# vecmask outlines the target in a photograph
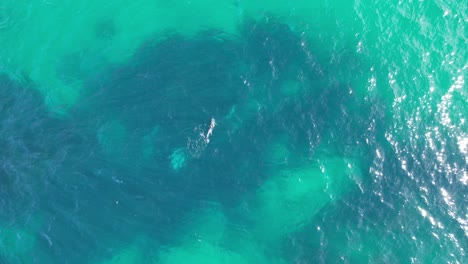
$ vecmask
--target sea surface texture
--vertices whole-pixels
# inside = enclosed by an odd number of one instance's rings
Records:
[[[248,264],[335,263],[468,263],[468,19],[468,0],[411,0],[405,1],[353,0],[0,0],[0,264]]]

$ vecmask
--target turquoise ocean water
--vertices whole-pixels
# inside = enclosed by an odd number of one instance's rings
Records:
[[[464,0],[405,1],[205,0],[178,1],[144,0],[0,0],[0,263],[138,264],[143,263],[233,263],[468,263],[468,90],[466,83],[468,68],[468,2]]]

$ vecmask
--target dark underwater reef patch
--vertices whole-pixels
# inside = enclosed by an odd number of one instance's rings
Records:
[[[138,231],[144,229],[148,234],[161,235],[161,226],[170,231],[173,217],[179,214],[178,209],[174,212],[173,204],[189,204],[181,189],[168,182],[159,182],[155,175],[160,175],[150,167],[144,170],[145,174],[139,176],[138,166],[134,165],[131,169],[102,155],[95,136],[96,128],[90,125],[94,121],[71,119],[57,119],[51,116],[43,102],[41,96],[28,86],[34,84],[19,84],[1,75],[0,82],[0,127],[2,147],[0,151],[0,238],[2,242],[0,249],[0,259],[4,258],[6,263],[21,263],[31,261],[36,257],[42,260],[66,259],[73,263],[83,263],[84,255],[99,254],[105,251],[108,241],[123,240],[131,240]],[[16,249],[25,251],[21,258],[15,255]]]
[[[53,137],[61,135],[55,126],[58,122],[48,117],[42,102],[42,98],[34,91],[24,86],[30,86],[31,84],[19,84],[5,76],[0,75],[0,131],[1,135],[0,142],[1,146],[0,151],[1,176],[0,177],[2,197],[2,202],[5,207],[0,213],[4,216],[13,216],[22,215],[23,207],[19,204],[26,205],[27,201],[21,201],[36,198],[34,191],[26,187],[28,182],[34,181],[40,185],[41,181],[31,175],[37,170],[38,175],[44,173],[41,168],[35,167],[37,160],[45,159],[55,154],[57,150],[56,145],[48,145],[47,140],[49,136]],[[62,142],[67,142],[67,138],[62,138]],[[16,203],[14,207],[10,203],[14,201]],[[61,140],[59,136],[53,139]]]
[[[351,118],[355,110],[348,107],[357,101],[347,83],[340,83],[332,73],[338,66],[317,60],[313,50],[308,50],[303,39],[286,25],[272,19],[266,23],[254,21],[245,23],[239,37],[222,36],[215,32],[205,32],[190,38],[179,36],[167,36],[165,40],[145,43],[128,63],[113,66],[95,79],[88,80],[86,84],[88,91],[72,114],[86,121],[90,115],[101,123],[110,119],[117,120],[131,133],[128,137],[134,140],[124,146],[132,156],[141,146],[140,140],[157,126],[162,133],[152,141],[159,149],[153,158],[159,164],[164,164],[175,148],[187,148],[187,139],[197,137],[200,132],[206,132],[211,118],[215,118],[218,125],[214,130],[212,142],[193,165],[202,167],[205,172],[207,168],[201,163],[210,162],[209,171],[215,167],[224,168],[220,176],[209,177],[194,166],[190,176],[183,175],[197,183],[205,182],[197,178],[215,179],[224,178],[221,182],[244,179],[234,174],[239,174],[236,164],[245,162],[245,155],[257,160],[274,131],[281,133],[291,133],[296,140],[294,145],[304,145],[306,154],[310,145],[316,145],[336,126],[342,126],[350,133],[334,135],[335,141],[344,137],[359,137],[356,126],[367,126],[367,116],[359,115]],[[245,178],[245,182],[237,182],[236,186],[251,186]],[[243,124],[240,130],[232,128],[236,121]],[[289,86],[298,86],[290,92],[283,92]],[[232,169],[232,176],[228,177],[226,168]],[[210,175],[220,175],[219,171],[212,171]],[[217,190],[211,185],[210,190]]]

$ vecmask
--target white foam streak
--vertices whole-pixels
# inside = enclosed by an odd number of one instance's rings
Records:
[[[210,139],[209,139],[213,132],[214,127],[215,129],[216,123],[216,122],[214,118],[211,118],[211,120],[210,124],[209,129],[205,137],[205,142],[208,143],[209,143]]]

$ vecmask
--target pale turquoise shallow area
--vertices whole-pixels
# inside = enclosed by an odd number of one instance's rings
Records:
[[[100,263],[105,264],[167,263],[465,263],[468,259],[468,106],[467,1],[284,1],[199,0],[183,1],[141,0],[2,0],[0,10],[0,263]]]

